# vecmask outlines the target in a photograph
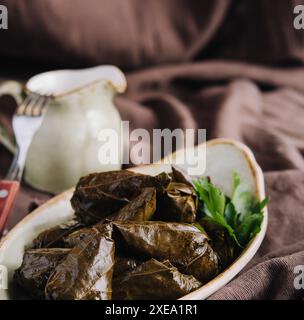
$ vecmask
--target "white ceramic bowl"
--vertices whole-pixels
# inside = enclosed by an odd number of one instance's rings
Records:
[[[206,144],[195,147],[192,151],[198,148],[206,148],[207,152],[205,176],[210,176],[213,182],[223,190],[230,197],[232,190],[232,182],[233,172],[238,172],[242,181],[246,183],[250,192],[256,195],[261,201],[265,196],[264,180],[262,172],[249,148],[238,142],[226,139],[217,139],[206,142]],[[74,214],[70,204],[70,199],[74,190],[69,190],[50,200],[27,216],[12,229],[0,243],[0,265],[7,267],[9,281],[8,286],[9,288],[14,271],[21,265],[24,251],[24,248],[31,244],[32,240],[41,232],[66,221],[72,218]],[[218,290],[234,278],[248,263],[253,257],[260,246],[265,234],[267,226],[268,216],[267,207],[264,210],[264,217],[260,232],[251,241],[243,251],[236,261],[215,278],[197,290],[181,298],[187,300],[204,299]],[[151,165],[134,168],[135,171],[153,175],[169,170],[170,166],[159,163]],[[9,290],[4,289],[0,290],[0,299],[5,300],[10,299]],[[172,157],[177,159],[183,155],[181,151],[176,152]]]

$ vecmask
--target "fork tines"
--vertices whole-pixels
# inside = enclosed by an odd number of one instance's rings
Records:
[[[42,116],[45,111],[50,97],[49,95],[29,94],[20,105],[17,109],[16,114],[20,116],[28,116],[37,117]]]

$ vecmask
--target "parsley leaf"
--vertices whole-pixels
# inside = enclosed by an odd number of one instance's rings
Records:
[[[239,175],[234,172],[233,181],[233,190],[231,199],[227,198],[222,191],[218,188],[206,178],[201,178],[193,182],[199,201],[199,210],[204,214],[206,219],[216,223],[226,229],[229,234],[235,241],[239,247],[243,247],[260,231],[263,218],[263,210],[268,202],[268,198],[266,198],[260,202],[254,197],[252,197],[246,189],[245,185],[241,183]]]
[[[239,175],[235,172],[234,171],[233,178],[233,190],[231,199],[231,203],[234,205],[235,209],[241,216],[240,218],[241,218],[249,212],[252,202],[252,198],[246,189],[246,185],[242,183],[241,183]]]
[[[194,182],[194,183],[197,190],[200,194],[200,196],[204,202],[205,206],[206,214],[211,217],[214,213],[215,212],[220,213],[218,214],[223,215],[225,207],[225,196],[221,191],[221,190],[217,188],[206,179],[200,179]]]

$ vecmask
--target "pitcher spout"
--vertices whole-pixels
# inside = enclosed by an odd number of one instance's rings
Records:
[[[75,92],[92,85],[100,81],[109,83],[110,85],[116,93],[122,93],[126,90],[127,82],[123,72],[117,67],[109,65],[100,66],[78,70],[61,70],[46,72],[33,77],[26,83],[26,90],[30,92],[40,93],[41,92],[52,92],[53,97],[61,97]]]

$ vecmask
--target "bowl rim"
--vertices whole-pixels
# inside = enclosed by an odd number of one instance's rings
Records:
[[[199,300],[207,298],[229,282],[246,266],[253,257],[259,248],[265,236],[268,222],[268,211],[266,206],[263,211],[264,215],[260,231],[248,244],[237,259],[228,267],[217,276],[196,290],[180,298],[179,300]],[[219,144],[229,144],[234,146],[242,152],[246,159],[255,181],[256,191],[259,200],[265,199],[265,188],[263,172],[256,161],[252,152],[247,146],[240,142],[232,139],[220,138],[207,141],[203,143],[207,146],[213,146]],[[51,205],[67,198],[73,193],[74,188],[70,188],[47,201],[30,213],[13,227],[6,236],[1,239],[0,244],[0,252],[4,245],[8,241],[26,224],[46,208]],[[143,167],[147,168],[159,166],[163,158],[160,162],[132,168],[131,169],[137,170]],[[171,156],[177,156],[179,151],[175,151]],[[193,147],[196,148],[200,146],[200,145]]]

